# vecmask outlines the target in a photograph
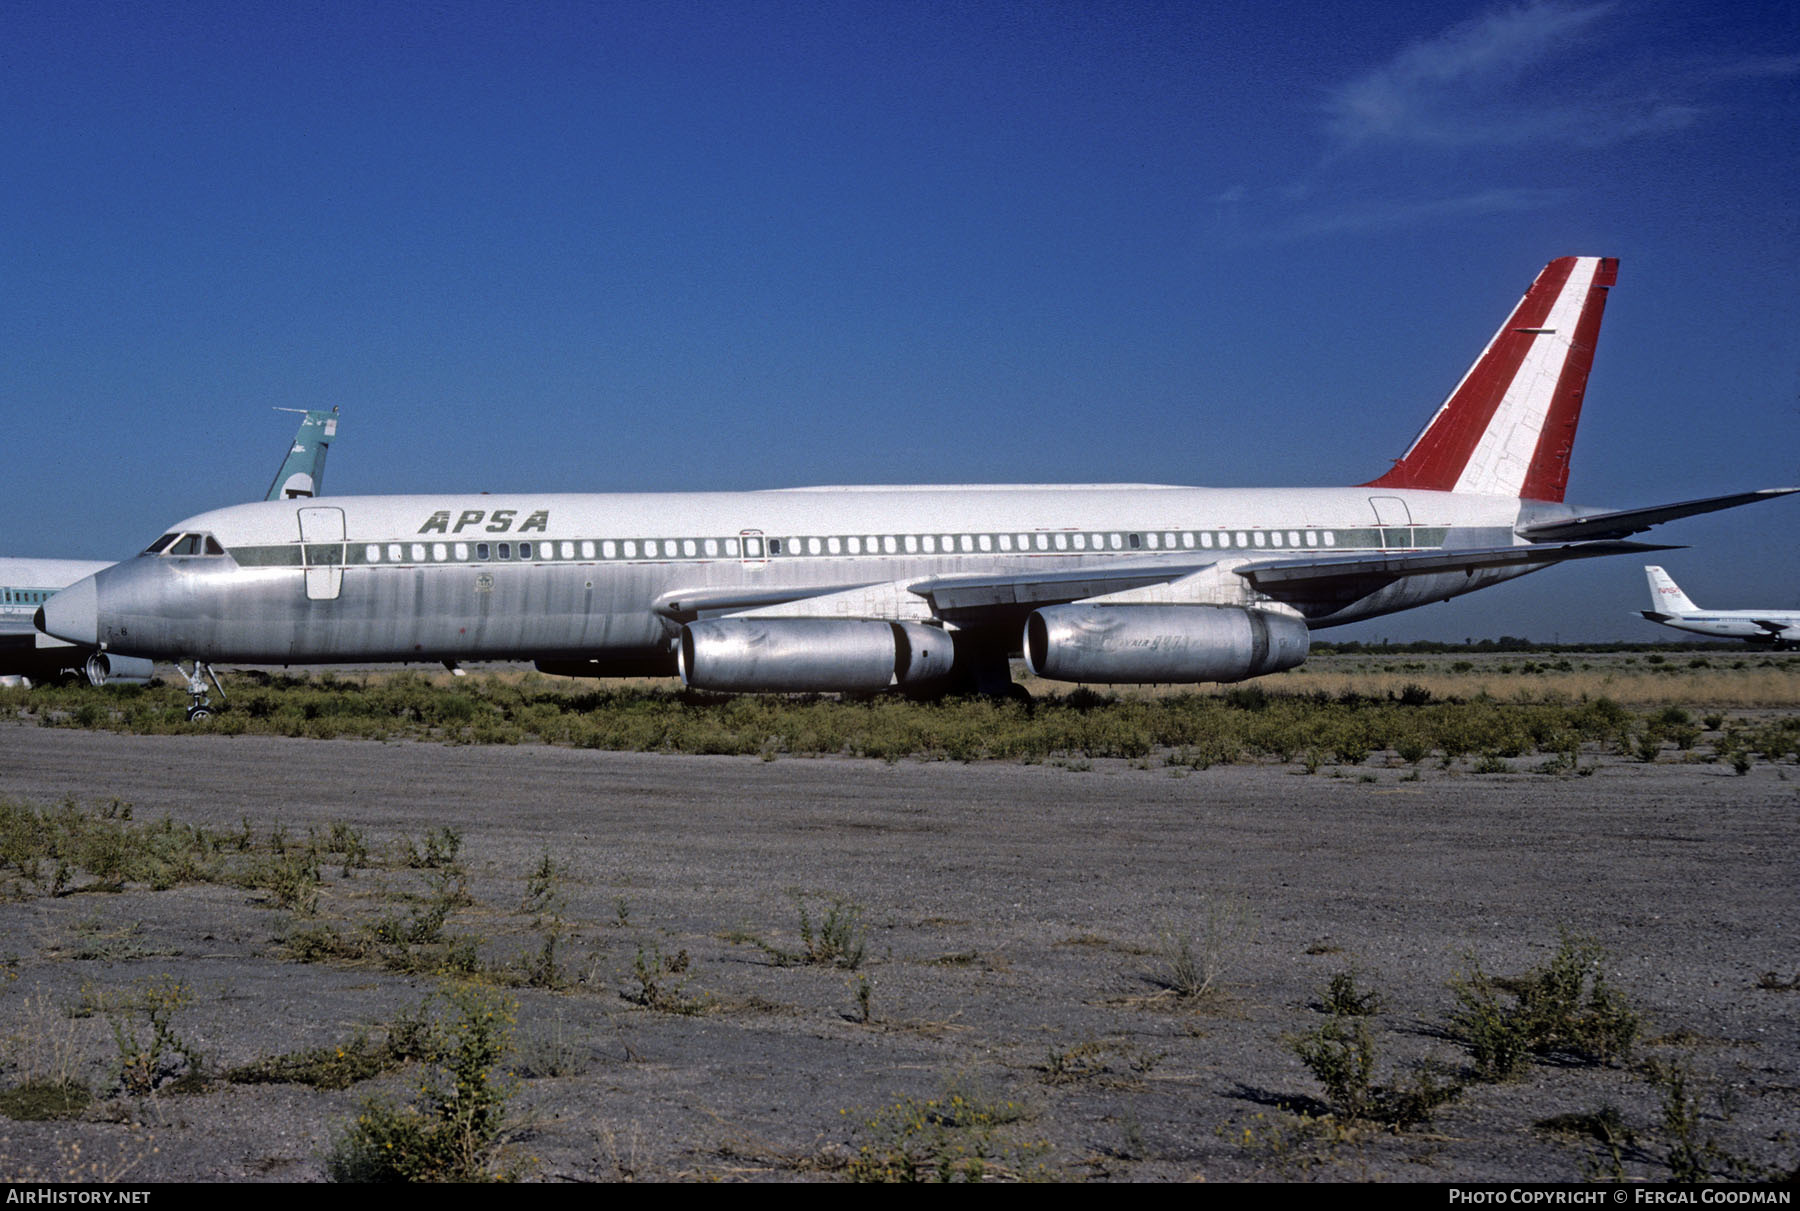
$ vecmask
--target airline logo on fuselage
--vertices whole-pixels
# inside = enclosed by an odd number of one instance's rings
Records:
[[[511,532],[518,533],[547,531],[548,510],[537,510],[530,513],[515,528],[514,523],[520,510],[502,509],[491,511],[470,509],[461,511],[452,522],[452,511],[442,510],[433,513],[418,530],[419,534],[433,533],[448,534],[460,533],[475,526],[486,532],[498,533]]]

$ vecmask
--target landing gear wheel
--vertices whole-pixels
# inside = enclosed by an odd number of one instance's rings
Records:
[[[217,690],[223,705],[224,691],[211,667],[196,659],[192,664],[191,670],[185,669],[177,662],[176,668],[185,677],[191,704],[186,713],[187,722],[193,722],[212,717],[216,708],[211,704],[207,688],[207,679],[211,680],[213,688]]]

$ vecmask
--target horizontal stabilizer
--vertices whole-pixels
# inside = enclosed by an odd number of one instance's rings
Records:
[[[1730,508],[1800,492],[1800,488],[1784,487],[1747,492],[1638,509],[1610,511],[1554,521],[1535,523],[1520,527],[1516,532],[1532,542],[1553,542],[1596,539],[1623,538],[1671,520]]]

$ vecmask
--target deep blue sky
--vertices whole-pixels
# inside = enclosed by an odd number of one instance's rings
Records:
[[[8,436],[0,500],[15,520],[9,554],[122,558],[182,516],[261,495],[292,424],[267,408],[341,406],[344,433],[327,469],[330,492],[701,489],[844,482],[1116,481],[1322,485],[1368,480],[1400,453],[1547,259],[1570,253],[1620,256],[1570,483],[1570,499],[1624,507],[1800,481],[1800,5],[1633,0],[1605,3],[1292,5],[1030,3],[100,4],[23,0],[0,7],[0,398]],[[1570,567],[1325,638],[1651,638],[1639,560]],[[1664,526],[1665,564],[1707,606],[1800,605],[1800,499]]]

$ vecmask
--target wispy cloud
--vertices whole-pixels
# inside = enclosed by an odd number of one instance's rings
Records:
[[[1759,56],[1730,61],[1706,61],[1666,48],[1650,59],[1620,57],[1615,3],[1571,4],[1540,0],[1497,10],[1405,47],[1391,60],[1331,90],[1326,105],[1326,127],[1340,156],[1380,142],[1452,147],[1543,142],[1592,147],[1694,127],[1717,102],[1711,96],[1729,80],[1794,74],[1800,67],[1794,56]]]

